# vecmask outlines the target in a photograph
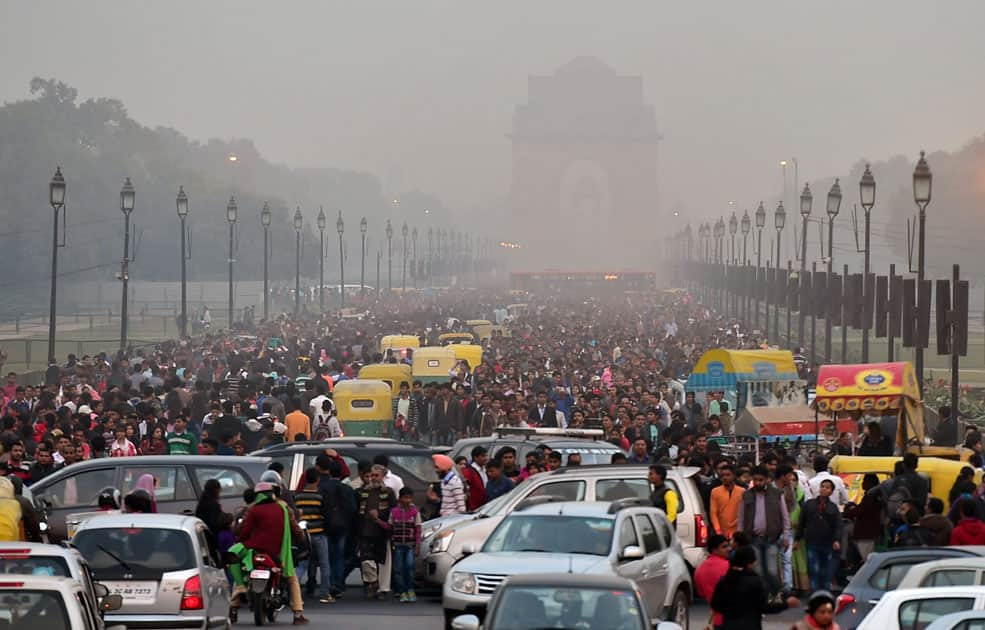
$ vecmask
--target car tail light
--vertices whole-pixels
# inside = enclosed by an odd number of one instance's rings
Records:
[[[0,588],[19,588],[24,586],[24,582],[0,582]]]
[[[183,589],[180,610],[200,610],[204,608],[204,601],[202,595],[200,576],[192,576],[186,580]]]
[[[702,515],[698,514],[694,515],[695,525],[695,547],[703,547],[707,546],[709,531]]]
[[[835,615],[839,614],[847,607],[854,604],[856,600],[854,596],[850,594],[843,593],[837,597],[836,602],[836,606]]]

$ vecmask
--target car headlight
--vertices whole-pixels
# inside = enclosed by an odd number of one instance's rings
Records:
[[[432,540],[430,548],[432,553],[442,553],[448,550],[453,539],[454,538],[455,530],[451,529],[441,533]]]
[[[438,523],[431,524],[425,523],[422,528],[422,538],[425,539],[429,538],[435,534],[441,529],[442,525]]]
[[[457,592],[469,594],[475,594],[476,583],[473,574],[460,572],[453,572],[451,576],[451,589]]]

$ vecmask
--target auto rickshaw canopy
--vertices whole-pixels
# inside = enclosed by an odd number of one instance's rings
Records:
[[[685,385],[685,391],[735,391],[740,383],[795,381],[800,378],[791,352],[787,350],[741,350],[713,349],[704,353],[695,366]]]

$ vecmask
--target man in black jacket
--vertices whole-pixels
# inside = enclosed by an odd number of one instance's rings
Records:
[[[548,406],[548,397],[546,391],[538,391],[536,398],[536,406],[530,409],[528,416],[528,423],[534,426],[557,428],[558,425],[555,407]]]
[[[764,580],[753,568],[756,562],[756,552],[750,547],[741,547],[736,549],[730,561],[729,572],[718,582],[711,600],[711,608],[723,616],[722,624],[718,630],[762,630],[762,615],[778,613],[800,605],[798,598],[790,597],[783,601],[776,601],[770,598]]]
[[[329,573],[331,586],[329,590],[333,597],[338,597],[345,589],[345,580],[347,571],[346,550],[354,547],[346,543],[355,533],[354,522],[358,506],[354,489],[341,482],[341,467],[333,457],[323,454],[316,457],[315,466],[321,474],[319,481],[318,490],[322,497],[323,524],[328,538],[329,556]]]
[[[831,498],[835,484],[829,479],[822,479],[819,485],[819,496],[806,502],[801,509],[799,522],[797,525],[795,545],[806,544],[811,592],[830,588],[832,576],[833,554],[840,551],[840,542],[842,534],[842,523],[841,514]]]

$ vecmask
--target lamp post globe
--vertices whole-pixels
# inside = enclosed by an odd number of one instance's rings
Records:
[[[326,216],[323,207],[319,209],[319,213],[316,220],[318,229],[322,231],[326,228],[327,222]]]
[[[842,199],[842,194],[839,181],[837,178],[827,194],[826,208],[826,212],[829,218],[833,219],[840,213],[840,206]]]
[[[182,186],[179,186],[179,191],[176,200],[176,211],[179,218],[183,219],[187,217],[189,209],[188,208],[188,198]]]
[[[866,164],[865,170],[859,182],[860,202],[863,207],[866,211],[871,210],[875,203],[876,183],[869,164]]]
[[[231,197],[227,205],[226,212],[227,221],[231,224],[235,223],[237,219],[238,213],[238,208],[237,203],[234,197]]]
[[[781,231],[784,229],[786,217],[786,212],[783,206],[782,201],[780,201],[774,213],[774,221],[775,227],[777,231]]]
[[[49,193],[50,205],[55,209],[59,209],[64,205],[66,189],[65,181],[62,173],[60,167],[56,167],[56,171],[49,184]]]
[[[757,229],[764,229],[766,222],[766,211],[763,202],[761,201],[755,213],[755,221]]]
[[[925,210],[931,201],[932,185],[932,174],[925,156],[925,152],[921,150],[919,159],[913,174],[913,183],[914,199],[917,205],[921,210]]]
[[[270,226],[271,222],[272,215],[267,202],[265,202],[260,214],[261,222],[262,226],[266,228]]]
[[[750,215],[746,209],[740,223],[742,235],[746,235],[750,232],[751,224]]]
[[[302,227],[303,223],[303,217],[299,207],[298,207],[293,217],[293,224],[296,231],[300,231]]]
[[[135,199],[135,190],[129,177],[127,177],[120,193],[120,206],[123,213],[128,215],[134,209]]]

